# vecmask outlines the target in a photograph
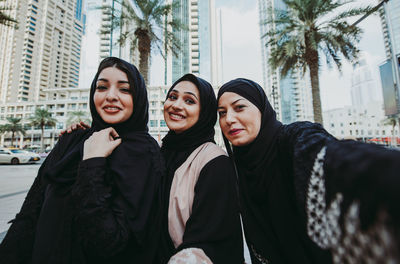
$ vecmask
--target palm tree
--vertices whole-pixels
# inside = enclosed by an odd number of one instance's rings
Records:
[[[10,26],[17,26],[17,20],[16,20],[7,14],[7,11],[13,10],[12,9],[11,7],[6,5],[5,2],[5,0],[0,0],[0,23],[1,25]]]
[[[150,55],[153,47],[156,47],[165,60],[167,52],[171,51],[176,57],[181,45],[179,39],[173,33],[171,29],[186,29],[182,24],[179,19],[171,18],[171,13],[173,8],[177,8],[178,3],[171,4],[165,3],[165,0],[135,0],[129,1],[133,4],[129,4],[127,0],[113,0],[119,3],[122,7],[121,12],[110,6],[101,7],[103,10],[111,15],[111,29],[100,32],[103,34],[111,34],[113,29],[119,28],[121,33],[118,41],[123,47],[129,39],[130,43],[131,55],[137,48],[139,52],[139,69],[145,80],[148,85]]]
[[[383,121],[384,125],[391,125],[392,127],[392,144],[395,145],[397,144],[397,140],[395,136],[395,128],[396,126],[399,122],[399,115],[392,115],[390,116],[386,116],[388,117],[384,120]]]
[[[71,126],[69,125],[74,124],[81,122],[82,121],[86,123],[90,123],[90,118],[88,117],[88,113],[83,111],[77,110],[79,111],[73,111],[68,113],[67,126]]]
[[[13,142],[15,133],[19,132],[20,133],[25,136],[26,135],[26,131],[22,124],[20,123],[21,119],[22,118],[8,117],[5,119],[9,122],[5,124],[0,126],[0,133],[12,132],[11,133],[11,146],[14,146]]]
[[[38,108],[36,108],[33,116],[28,119],[31,121],[31,126],[39,126],[41,130],[41,152],[45,151],[44,150],[44,130],[45,126],[55,127],[56,123],[57,120],[53,118],[51,113],[46,109]]]
[[[268,41],[267,45],[271,45],[271,54],[269,60],[269,64],[273,70],[280,69],[280,74],[284,77],[294,71],[300,69],[305,74],[308,69],[311,81],[313,105],[314,120],[322,125],[322,116],[319,83],[320,55],[321,51],[325,56],[327,64],[332,67],[332,60],[340,71],[342,64],[342,56],[349,61],[354,62],[358,58],[359,50],[355,45],[359,42],[362,31],[359,27],[350,25],[347,20],[353,17],[368,13],[371,9],[370,7],[358,8],[351,8],[342,12],[345,5],[354,2],[354,0],[343,1],[339,0],[282,0],[286,6],[286,10],[269,10],[269,19],[264,23],[272,23],[271,30],[263,37],[268,37]]]

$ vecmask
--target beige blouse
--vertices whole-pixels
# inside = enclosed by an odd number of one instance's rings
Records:
[[[168,219],[169,233],[176,249],[182,242],[186,224],[192,212],[192,205],[195,194],[194,189],[201,171],[204,166],[210,161],[215,158],[222,155],[228,156],[222,149],[215,144],[210,142],[206,142],[193,151],[187,159],[175,172],[170,192]],[[169,262],[170,264],[181,263],[191,263],[195,264],[200,263],[212,263],[202,249],[196,248],[189,248],[180,251],[172,257]]]

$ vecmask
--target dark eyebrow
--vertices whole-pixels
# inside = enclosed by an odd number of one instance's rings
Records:
[[[184,92],[184,94],[189,94],[193,96],[199,101],[199,100],[195,94],[191,92]],[[169,92],[172,93],[170,92],[175,92],[179,94],[179,91],[175,89],[173,89]]]
[[[198,100],[199,100],[195,94],[191,92],[184,92],[185,94],[189,94],[193,96]]]
[[[238,101],[243,100],[245,99],[242,98],[240,98],[231,103],[231,105],[233,105],[237,103]],[[222,109],[225,107],[219,106],[218,105],[217,109]]]
[[[236,104],[238,101],[243,100],[245,99],[242,98],[240,98],[231,103],[231,105]]]
[[[105,82],[109,82],[107,79],[101,78],[97,80],[98,82],[101,81]],[[118,83],[125,83],[129,84],[129,81],[119,80]]]

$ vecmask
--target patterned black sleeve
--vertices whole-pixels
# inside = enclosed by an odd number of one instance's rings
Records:
[[[108,175],[107,162],[105,158],[93,158],[81,162],[79,167],[77,180],[72,190],[72,198],[77,214],[75,220],[79,229],[80,239],[83,243],[86,252],[92,256],[96,256],[100,258],[113,256],[123,250],[126,246],[130,237],[130,231],[127,225],[122,207],[123,200],[117,195],[113,194],[111,185],[107,180]]]

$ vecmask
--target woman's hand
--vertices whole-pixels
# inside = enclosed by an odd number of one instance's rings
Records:
[[[59,136],[60,136],[66,133],[70,133],[75,130],[79,129],[83,129],[84,130],[91,127],[87,124],[82,121],[78,122],[80,123],[76,123],[71,125],[64,130],[60,132]]]
[[[96,157],[108,157],[113,151],[121,142],[118,134],[115,129],[110,127],[102,130],[98,132],[94,132],[84,143],[83,160],[84,160]]]

